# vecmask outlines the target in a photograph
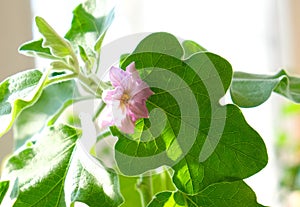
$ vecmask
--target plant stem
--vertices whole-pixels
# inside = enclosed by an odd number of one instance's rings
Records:
[[[106,105],[102,100],[98,107],[96,111],[96,112],[93,117],[93,121],[97,120],[96,119],[105,107]]]
[[[52,85],[52,84],[66,81],[71,80],[77,77],[77,75],[73,73],[73,74],[64,75],[62,76],[58,76],[54,78],[51,78],[47,80],[45,86],[47,86]]]
[[[98,142],[102,139],[111,135],[111,132],[110,131],[106,131],[102,133],[97,136],[97,138],[96,142]]]
[[[151,173],[147,173],[147,176],[146,174],[142,174],[137,184],[137,189],[140,195],[142,204],[143,207],[146,207],[148,204],[152,199],[153,194],[152,179],[152,175]]]
[[[48,86],[52,84],[66,81],[71,80],[76,78],[81,82],[84,87],[96,97],[100,98],[102,94],[101,83],[101,81],[97,79],[95,78],[97,77],[88,77],[84,75],[80,72],[76,72],[70,74],[59,76],[52,78],[48,79],[45,85]]]
[[[77,77],[80,82],[94,95],[97,97],[101,97],[102,93],[102,91],[100,87],[99,88],[99,83],[95,82],[92,78],[89,78],[84,75],[80,73],[76,75],[78,76]]]
[[[72,99],[70,99],[63,103],[62,107],[54,114],[50,120],[49,120],[47,125],[49,126],[53,125],[65,110],[67,108],[74,103],[79,102],[85,100],[93,99],[93,97],[92,97],[86,96],[88,97],[83,97]]]

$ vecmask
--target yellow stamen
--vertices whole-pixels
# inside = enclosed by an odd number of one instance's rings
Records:
[[[127,104],[130,98],[128,94],[124,93],[122,96],[120,102],[121,100],[122,104]]]

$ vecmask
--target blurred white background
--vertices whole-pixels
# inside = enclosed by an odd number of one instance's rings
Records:
[[[212,0],[208,1],[200,0],[166,0],[162,1],[156,0],[124,0],[116,2],[116,18],[112,26],[107,34],[106,43],[123,36],[140,32],[155,32],[162,31],[169,32],[183,39],[192,39],[210,51],[221,55],[231,63],[235,71],[243,71],[253,73],[274,73],[280,68],[285,68],[294,72],[299,65],[298,54],[299,56],[299,31],[294,28],[299,28],[299,18],[300,5],[297,0],[251,0],[246,1],[234,0]],[[71,21],[72,10],[79,1],[53,0],[34,0],[28,1],[6,0],[1,2],[0,15],[1,34],[0,43],[1,47],[0,56],[0,76],[2,81],[8,74],[33,66],[32,61],[17,54],[17,45],[32,38],[30,31],[34,16],[39,15],[46,19],[61,35],[65,34]],[[276,121],[279,98],[275,95],[268,101],[257,108],[244,110],[247,121],[261,134],[267,145],[269,156],[269,164],[264,170],[247,180],[248,184],[257,192],[258,201],[265,205],[272,206],[282,206],[279,202],[279,188],[277,164],[274,152],[274,144],[276,136],[274,128]],[[10,149],[9,138],[1,139],[0,146],[0,154],[7,154],[7,149]],[[33,28],[33,36],[37,36],[35,26]],[[29,5],[31,2],[31,11]]]

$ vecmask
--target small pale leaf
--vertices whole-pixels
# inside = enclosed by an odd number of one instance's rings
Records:
[[[44,19],[40,17],[36,17],[35,20],[40,33],[42,34],[44,38],[42,46],[50,49],[51,53],[52,54],[56,57],[61,58],[63,58],[67,56],[70,56],[74,58],[75,54],[74,56],[73,50],[69,42],[65,39],[59,36],[56,32]]]
[[[34,56],[32,57],[38,56],[44,58],[53,59],[57,59],[57,57],[54,57],[51,53],[50,49],[42,46],[43,40],[44,39],[39,39],[41,40],[33,41],[32,41],[25,43],[19,47],[19,52],[25,55],[30,56]]]

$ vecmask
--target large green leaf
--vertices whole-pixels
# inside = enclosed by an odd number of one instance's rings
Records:
[[[23,109],[30,106],[35,103],[40,96],[44,87],[47,74],[45,71],[43,76],[43,73],[39,70],[33,69],[16,74],[6,79],[0,83],[0,124],[1,122],[0,129],[0,137],[8,131],[11,127],[14,121]]]
[[[196,53],[186,60],[182,60],[183,52],[182,46],[171,38],[169,34],[160,33],[149,36],[137,46],[137,50],[122,63],[123,69],[134,60],[141,76],[149,85],[155,93],[147,100],[147,107],[150,112],[150,118],[140,120],[136,125],[136,132],[132,135],[123,134],[115,127],[111,128],[112,133],[119,138],[115,146],[115,156],[118,166],[123,174],[134,175],[165,165],[171,166],[175,170],[173,181],[178,189],[189,194],[196,194],[211,184],[226,181],[232,181],[244,179],[260,171],[267,163],[267,152],[263,141],[257,132],[248,125],[239,109],[233,105],[220,105],[218,100],[223,96],[231,83],[232,71],[230,64],[220,56],[207,52]],[[161,44],[172,42],[173,51],[169,51]],[[149,52],[149,48],[154,48],[154,52]],[[162,48],[161,54],[158,49]],[[159,45],[156,45],[156,38]],[[144,53],[143,48],[146,48]]]
[[[168,206],[177,207],[222,207],[259,207],[263,206],[257,203],[255,194],[244,182],[240,181],[234,182],[227,182],[217,183],[209,186],[197,194],[195,195],[187,195],[179,191],[175,192],[163,192],[156,195],[156,196],[148,206],[149,207],[170,207]]]
[[[99,162],[89,155],[82,146],[79,136],[81,132],[68,126],[60,125],[61,126],[51,127],[40,133],[34,142],[29,143],[9,158],[6,162],[3,174],[1,179],[12,178],[18,178],[19,182],[19,194],[14,205],[16,207],[27,207],[39,206],[59,207],[68,206],[77,201],[85,203],[92,207],[102,206],[118,206],[123,201],[118,191],[118,182],[117,175],[111,170],[104,168]]]
[[[180,44],[176,37],[171,34],[163,32],[158,32],[160,33],[154,33],[144,38],[137,46],[134,51],[134,53],[136,53],[155,52],[172,56],[180,59],[184,54],[184,52],[180,45],[178,48],[178,44],[179,46]]]
[[[277,93],[297,103],[300,103],[300,78],[298,77],[289,76],[283,69],[274,75],[268,75],[250,74],[242,72],[235,72],[234,75],[233,80],[230,91],[233,102],[238,105],[242,107],[254,107],[259,105],[265,102],[270,96],[272,92]]]
[[[36,133],[38,133],[41,129],[47,125],[47,121],[67,102],[75,98],[75,93],[76,89],[74,81],[66,81],[68,82],[63,82],[51,85],[46,88],[42,93],[40,97],[36,103],[30,107],[23,110],[19,117],[17,119],[14,126],[14,132],[15,148],[19,148],[21,146],[30,138]]]
[[[78,146],[73,153],[72,159],[68,173],[65,182],[65,191],[66,200],[70,199],[71,203],[78,201],[86,204],[90,207],[107,206],[116,207],[120,205],[123,201],[123,200],[119,192],[119,183],[118,178],[114,171],[110,169],[106,169],[99,161],[90,156],[84,148]]]

